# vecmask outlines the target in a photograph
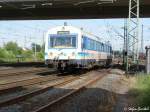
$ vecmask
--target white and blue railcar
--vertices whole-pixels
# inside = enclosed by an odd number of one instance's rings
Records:
[[[45,50],[45,62],[49,67],[53,66],[60,70],[64,70],[70,68],[90,68],[96,65],[103,65],[110,64],[112,59],[112,48],[110,44],[102,43],[98,37],[91,34],[85,32],[81,29],[71,26],[63,25],[65,26],[60,26],[53,28],[48,31],[46,35]]]

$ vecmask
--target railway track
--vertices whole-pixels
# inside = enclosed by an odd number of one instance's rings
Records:
[[[53,73],[55,74],[51,74],[50,76],[41,77],[37,77],[26,79],[16,81],[5,83],[0,84],[0,95],[15,91],[16,93],[16,90],[20,90],[24,88],[23,87],[25,88],[38,84],[48,83],[47,82],[56,80],[65,78],[66,77],[68,76],[62,76],[60,77],[56,76],[62,74],[60,73],[56,73],[58,74]]]
[[[13,70],[15,68],[2,68],[1,70],[0,68],[0,72],[3,71],[9,70]]]
[[[57,73],[57,71],[52,71],[50,74],[52,75],[47,74],[49,75],[42,77],[44,76],[30,78],[26,79],[24,79],[16,81],[16,80],[11,82],[1,83],[0,84],[0,95],[14,92],[22,90],[29,87],[30,86],[32,86],[38,84],[47,83],[47,82],[63,78],[67,76],[63,76],[59,77],[57,75],[69,74],[67,72],[61,73]],[[46,72],[41,72],[41,69],[40,71],[41,73],[45,73]],[[26,73],[28,73],[27,71]]]
[[[68,77],[66,76],[59,77],[55,75],[59,75],[57,74],[53,74],[50,76],[42,77],[38,77],[27,79],[17,81],[11,82],[0,84],[0,96],[2,94],[6,94],[6,93],[15,91],[19,90],[23,87],[27,87],[26,88],[30,86],[32,86],[36,84],[40,84],[55,80],[65,78],[63,77]]]
[[[3,93],[11,92],[22,89],[23,86],[28,86],[32,85],[46,82],[51,80],[55,80],[56,78],[56,74],[55,74],[56,72],[55,71],[51,71],[51,73],[49,73],[54,75],[52,76],[44,76],[43,78],[43,76],[28,78],[23,79],[19,80],[17,80],[6,82],[0,83],[0,95],[5,94]],[[49,71],[43,72],[43,69],[41,70],[36,71],[38,70],[34,71],[31,72],[33,73],[46,73]],[[32,73],[29,71],[25,72],[20,72],[16,74],[15,75],[19,74],[20,75],[24,75],[28,74],[28,72]],[[25,73],[23,74],[20,73]]]
[[[24,94],[21,95],[13,98],[11,98],[7,100],[0,102],[0,107],[2,107],[17,103],[25,100],[28,98],[30,98],[36,95],[40,94],[49,90],[57,86],[59,86],[67,84],[73,81],[78,79],[80,77],[67,77],[64,79],[66,80],[59,83],[54,84],[45,86],[45,87],[31,92]]]
[[[60,78],[61,82],[57,82],[57,80],[55,84],[48,84],[44,85],[44,89],[43,87],[39,89],[35,90],[22,94],[18,96],[12,97],[6,100],[1,101],[0,104],[0,108],[6,107],[10,105],[17,104],[19,103],[20,104],[19,102],[23,102],[35,96],[37,96],[44,93],[45,92],[50,91],[48,90],[53,90],[53,88],[61,88],[61,87],[78,80],[81,79],[81,76],[71,77],[73,76],[65,76],[61,79],[63,79],[63,82]],[[102,78],[107,74],[108,74],[109,69],[108,71],[104,71],[106,72],[102,75],[99,75],[92,79],[93,80],[87,80],[87,82],[75,87],[75,88],[68,92],[58,97],[50,102],[45,104],[41,106],[38,106],[38,108],[32,110],[32,109],[29,111],[34,112],[45,112],[50,111],[52,107],[55,107],[55,105],[59,104],[76,94],[78,94],[81,90],[85,90],[87,86],[94,84],[94,83]],[[86,75],[85,73],[83,76]]]
[[[103,76],[98,76],[92,80],[90,80],[86,83],[82,85],[81,85],[78,87],[77,87],[69,92],[65,94],[62,96],[61,96],[54,100],[50,102],[46,105],[42,106],[37,109],[33,111],[30,112],[51,112],[51,108],[56,105],[58,104],[62,104],[62,102],[75,95],[76,94],[78,94],[81,90],[85,90],[87,86],[91,85],[95,83],[99,80],[105,76],[106,75],[101,75]]]
[[[35,69],[31,70],[18,72],[6,73],[0,74],[0,78],[3,77],[13,76],[27,74],[32,73],[36,73],[45,71],[49,71],[45,68],[41,68],[43,69],[37,69],[33,70]]]

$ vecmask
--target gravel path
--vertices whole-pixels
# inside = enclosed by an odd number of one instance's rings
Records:
[[[77,95],[72,98],[68,99],[67,102],[64,102],[63,105],[58,105],[58,107],[54,107],[52,112],[113,112],[111,111],[118,112],[123,112],[118,109],[123,105],[119,104],[119,107],[116,107],[116,102],[118,99],[119,98],[118,95],[123,94],[127,92],[128,88],[126,88],[127,82],[122,80],[123,78],[123,76],[114,74],[109,74],[101,80],[99,81],[95,84],[89,87],[84,91]],[[114,108],[115,107],[117,108]]]

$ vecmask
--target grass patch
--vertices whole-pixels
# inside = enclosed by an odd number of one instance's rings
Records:
[[[147,106],[150,107],[150,75],[141,74],[137,76],[136,75],[135,82],[135,83],[133,87],[130,91],[130,93],[135,99],[135,103],[139,106],[145,106],[143,107]]]

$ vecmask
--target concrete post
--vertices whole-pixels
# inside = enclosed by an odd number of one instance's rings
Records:
[[[150,74],[150,46],[146,46],[145,50],[146,48],[146,73],[149,74]]]

